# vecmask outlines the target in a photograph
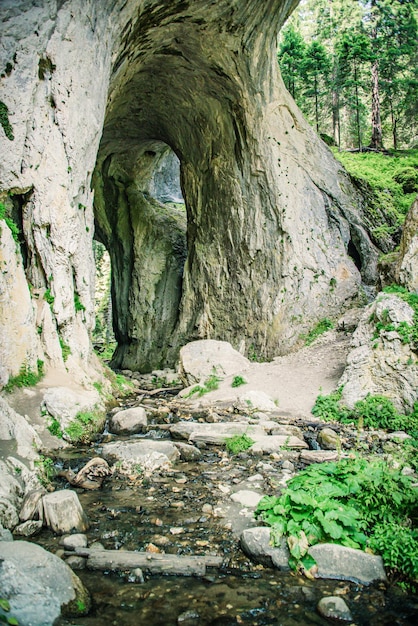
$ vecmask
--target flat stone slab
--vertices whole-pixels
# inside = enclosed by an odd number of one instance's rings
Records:
[[[120,441],[104,444],[102,450],[102,454],[105,459],[111,462],[124,461],[128,462],[145,463],[152,453],[157,453],[165,457],[171,462],[176,462],[180,457],[180,453],[173,443],[166,441],[157,441],[145,439],[144,440],[128,441]]]
[[[245,528],[240,537],[240,543],[243,550],[251,559],[268,567],[275,567],[283,571],[290,570],[288,562],[290,554],[287,545],[286,540],[283,538],[280,546],[276,547],[272,546],[270,542],[270,529],[266,527]]]
[[[230,496],[233,501],[243,505],[244,506],[250,508],[256,508],[263,495],[257,492],[250,490],[241,490],[234,493]]]
[[[300,456],[300,460],[308,464],[316,463],[329,462],[334,461],[338,459],[338,452],[333,451],[313,450],[308,450],[302,452]]]
[[[290,435],[256,435],[252,437],[255,442],[248,451],[251,453],[268,453],[280,452],[281,449],[299,449],[308,448],[308,444],[303,440],[297,437]]]
[[[358,550],[331,543],[327,544],[323,543],[310,547],[308,552],[315,560],[318,568],[315,577],[342,580],[346,580],[367,585],[377,580],[386,581],[386,575],[381,557]]]
[[[246,434],[253,439],[259,436],[265,435],[266,431],[262,426],[250,425],[246,422],[227,422],[205,423],[193,422],[195,423],[185,422],[179,422],[170,428],[170,432],[173,438],[178,438],[185,439],[189,441],[202,442],[209,444],[219,445],[223,444],[225,440],[236,435],[241,435]]]

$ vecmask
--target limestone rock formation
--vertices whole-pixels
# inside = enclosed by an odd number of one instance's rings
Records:
[[[401,330],[403,324],[413,325],[414,311],[407,303],[394,294],[381,293],[372,304],[366,308],[352,340],[352,348],[347,358],[347,366],[339,382],[343,387],[342,400],[348,407],[353,407],[356,401],[364,399],[369,394],[387,396],[403,414],[413,410],[414,404],[418,399],[418,365],[416,347],[402,340]]]
[[[418,195],[410,208],[404,223],[400,246],[399,257],[396,269],[396,277],[401,284],[410,291],[418,293]]]
[[[5,112],[0,131],[0,194],[21,230],[20,247],[28,289],[24,287],[26,332],[9,349],[6,365],[9,374],[38,357],[49,366],[66,368],[80,383],[99,375],[90,340],[94,319],[94,263],[91,240],[95,235],[108,249],[112,262],[112,292],[115,333],[119,345],[112,364],[122,368],[148,370],[175,362],[180,346],[196,338],[222,339],[267,357],[286,352],[320,318],[334,315],[357,298],[361,280],[371,285],[376,277],[377,251],[364,228],[362,199],[341,167],[304,119],[280,79],[276,58],[277,33],[298,0],[227,0],[166,3],[161,0],[68,0],[64,2],[22,0],[1,5],[0,98]],[[181,199],[172,191],[165,196],[157,179],[162,167],[175,164],[174,153],[180,162],[180,188],[187,212],[164,203],[166,199]],[[9,301],[0,299],[1,338],[7,333]],[[8,256],[20,255],[8,243]]]

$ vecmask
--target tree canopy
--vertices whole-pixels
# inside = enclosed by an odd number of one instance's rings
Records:
[[[307,118],[328,143],[347,148],[363,148],[367,146],[373,149],[414,147],[418,142],[418,0],[302,0],[298,10],[292,15],[282,32],[279,44],[278,59],[285,84]]]

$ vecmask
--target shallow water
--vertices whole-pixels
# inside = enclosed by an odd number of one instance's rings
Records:
[[[190,577],[145,575],[144,583],[136,582],[132,572],[113,573],[82,570],[77,572],[92,595],[93,606],[89,616],[76,619],[60,619],[56,626],[100,626],[177,625],[192,626],[245,624],[290,626],[299,625],[323,625],[333,623],[317,614],[317,602],[324,596],[342,595],[353,616],[352,624],[359,626],[415,626],[418,622],[418,597],[404,593],[396,586],[378,584],[367,587],[344,581],[320,580],[311,581],[294,574],[284,573],[252,563],[240,549],[238,537],[227,526],[227,520],[207,512],[208,504],[216,508],[223,496],[218,486],[222,484],[238,484],[256,473],[258,460],[244,453],[235,457],[226,457],[224,450],[211,446],[202,450],[202,459],[195,462],[180,462],[170,471],[155,472],[147,478],[142,475],[122,476],[115,474],[107,480],[100,491],[76,490],[82,505],[89,518],[88,544],[98,541],[107,549],[145,551],[150,544],[162,551],[173,554],[216,554],[225,558],[222,569],[208,568],[207,576],[202,579]],[[76,471],[100,451],[100,444],[94,449],[90,448],[66,451],[57,463]],[[53,552],[59,548],[59,537],[44,529],[34,540]],[[56,488],[69,487],[63,479],[57,479]],[[278,475],[282,465],[276,460]]]

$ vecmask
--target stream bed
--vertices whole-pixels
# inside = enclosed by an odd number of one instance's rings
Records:
[[[296,574],[282,572],[251,562],[238,545],[242,528],[258,525],[250,509],[231,503],[230,493],[261,482],[263,493],[275,493],[282,483],[284,459],[298,468],[298,451],[285,451],[278,457],[254,456],[245,452],[235,455],[228,454],[223,446],[201,444],[201,458],[194,461],[179,461],[172,467],[145,474],[140,467],[130,475],[114,472],[97,491],[75,490],[91,524],[87,534],[89,547],[98,541],[104,548],[181,555],[216,555],[224,558],[221,568],[209,568],[205,577],[160,576],[134,572],[104,572],[81,569],[76,571],[92,595],[92,609],[87,617],[59,620],[56,626],[136,626],[141,625],[192,626],[248,624],[255,625],[323,625],[332,623],[317,612],[317,603],[325,596],[342,595],[350,610],[355,625],[415,626],[418,621],[418,597],[404,592],[396,585],[377,583],[368,587],[345,581],[329,580],[309,580]],[[181,419],[206,421],[208,415],[173,412],[168,397],[146,401],[149,420],[148,438],[169,438],[165,424]],[[122,439],[104,432],[103,438],[90,447],[64,450],[56,460],[56,468],[79,470],[91,457],[100,456],[102,442]],[[60,537],[45,529],[33,540],[54,553],[60,549]],[[53,486],[58,489],[71,488],[64,478],[56,478]],[[124,408],[139,402],[134,400],[126,401]]]

